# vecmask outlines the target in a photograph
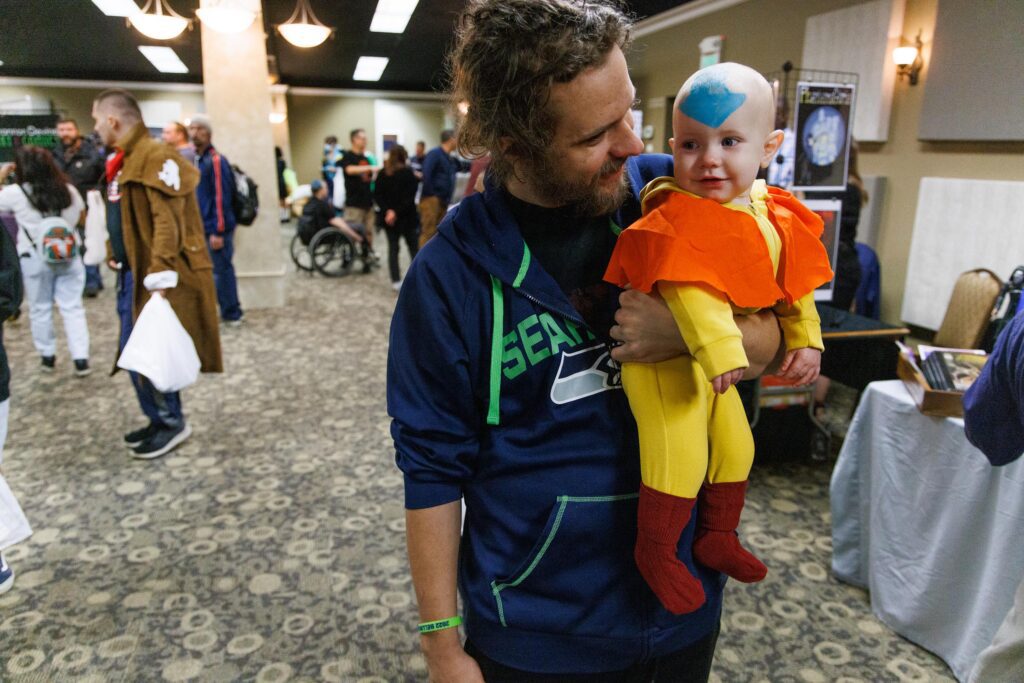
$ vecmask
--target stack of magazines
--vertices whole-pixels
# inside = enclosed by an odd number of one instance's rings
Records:
[[[921,360],[920,365],[922,373],[932,389],[950,392],[965,392],[980,374],[987,359],[985,352],[980,350],[943,348],[920,345],[917,350]]]

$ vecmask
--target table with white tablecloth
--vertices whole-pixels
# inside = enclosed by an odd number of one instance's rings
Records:
[[[966,680],[979,652],[989,644],[1007,613],[1024,574],[1024,459],[997,469],[966,440],[962,419],[922,416],[900,380],[870,383],[862,396],[841,451],[831,481],[833,572],[840,579],[869,589],[873,613],[896,632],[942,657],[960,680]]]

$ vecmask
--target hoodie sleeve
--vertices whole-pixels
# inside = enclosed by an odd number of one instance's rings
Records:
[[[441,252],[435,248],[413,263],[405,279],[391,324],[387,384],[388,413],[392,418],[391,430],[396,450],[396,463],[405,475],[405,502],[407,510],[438,506],[461,498],[463,483],[471,477],[479,447],[479,433],[483,420],[474,397],[471,362],[463,333],[476,327],[464,317],[465,296],[452,296],[454,277],[443,278],[436,259],[429,259]]]
[[[964,395],[964,419],[967,438],[988,457],[994,466],[1005,465],[1018,459],[1024,452],[1024,313],[1018,313],[1010,325],[1003,330],[980,376]]]

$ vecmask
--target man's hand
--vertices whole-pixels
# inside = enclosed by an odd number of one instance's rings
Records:
[[[453,629],[452,635],[442,633],[428,634],[421,636],[421,647],[427,661],[430,683],[485,683],[482,674],[476,661],[465,652],[459,641],[457,631]],[[443,636],[444,640],[437,639]]]
[[[392,209],[388,209],[385,213],[384,218],[385,224],[388,226],[394,226],[397,219],[397,213]]]
[[[744,368],[739,368],[724,373],[712,379],[712,386],[716,394],[722,394],[742,379],[744,372]]]
[[[121,270],[121,264],[114,259],[108,259],[106,264],[110,270],[117,271]]]
[[[224,246],[224,240],[223,236],[216,234],[211,234],[209,237],[209,245],[212,250],[221,250]]]
[[[659,362],[685,354],[687,350],[678,327],[667,305],[659,296],[646,294],[633,290],[626,290],[619,296],[620,307],[615,316],[616,323],[610,330],[611,338],[623,343],[612,350],[612,358],[618,362]]]
[[[802,348],[787,352],[777,375],[792,382],[798,386],[802,386],[811,383],[820,375],[821,351],[811,348]]]

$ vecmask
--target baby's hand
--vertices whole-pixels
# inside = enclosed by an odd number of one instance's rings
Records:
[[[798,386],[809,384],[819,377],[821,358],[821,351],[811,348],[801,348],[787,352],[777,375],[791,381]]]
[[[712,379],[712,385],[716,394],[722,394],[735,384],[742,379],[744,368],[739,368],[727,372]]]

